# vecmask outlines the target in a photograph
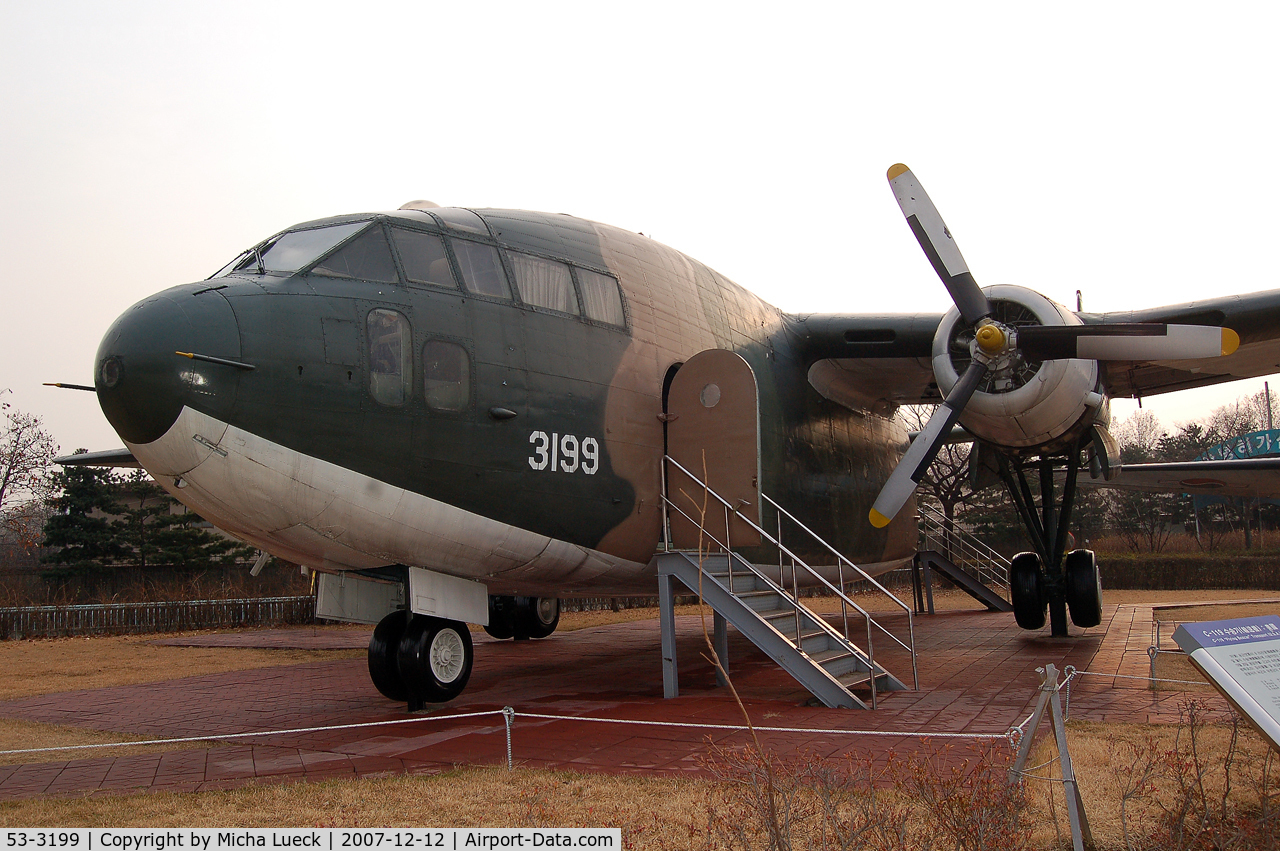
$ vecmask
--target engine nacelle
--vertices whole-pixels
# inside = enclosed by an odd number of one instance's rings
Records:
[[[980,439],[1010,449],[1028,450],[1050,445],[1090,424],[1104,398],[1097,392],[1098,366],[1094,360],[1066,359],[1039,362],[1026,360],[1014,347],[998,356],[959,418],[961,424]],[[1082,325],[1075,313],[1034,291],[1020,286],[999,285],[983,288],[992,309],[991,318],[1016,333],[1019,327],[1031,325]],[[948,395],[970,362],[974,327],[965,323],[954,306],[943,318],[933,339],[932,360],[935,379],[944,396]]]

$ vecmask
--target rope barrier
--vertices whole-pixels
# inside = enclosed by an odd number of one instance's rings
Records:
[[[1207,686],[1210,684],[1205,681],[1188,681],[1150,677],[1129,675],[1114,674],[1101,672],[1085,671],[1075,671],[1075,675],[1084,675],[1108,678],[1130,679],[1151,682],[1156,682],[1203,686]]]
[[[618,724],[748,732],[753,729],[745,725],[713,724],[609,718],[519,712],[510,706],[500,710],[345,724],[172,738],[44,747],[0,751],[1,756],[120,747],[176,744],[345,730],[501,715],[506,725],[508,766],[512,764],[511,731],[515,718],[529,718],[543,720]],[[992,740],[1005,738],[1007,734],[997,734],[833,729],[755,726],[756,732],[800,733],[826,735],[860,735],[923,739],[932,738]]]
[[[559,720],[673,727],[696,729],[710,729],[746,732],[752,729],[758,732],[802,733],[832,735],[861,735],[915,738],[960,738],[993,740],[1006,737],[1004,733],[994,734],[940,732],[924,732],[826,729],[733,725],[638,720],[632,719],[613,719],[578,716],[562,716],[517,712],[518,717]]]
[[[171,738],[20,749],[0,751],[0,756],[138,746],[178,744],[345,730],[502,715],[506,728],[508,768],[512,765],[511,734],[514,720],[518,717],[552,721],[563,721],[747,732],[754,728],[745,725],[717,724],[557,715],[520,712],[510,707],[499,710],[397,719],[381,721]],[[754,731],[765,732],[855,736],[861,735],[897,738],[919,738],[993,740],[1004,738],[1016,749],[1034,712],[1003,733],[964,733],[941,731],[906,731],[755,726]],[[1066,677],[1062,685],[1066,690],[1064,716],[1069,716],[1071,680],[1078,676],[1094,676],[1188,685],[1206,686],[1204,681],[1188,681],[1086,671],[1067,666],[1064,670]]]
[[[330,731],[397,725],[436,720],[446,720],[504,714],[504,709],[442,716],[435,716],[360,723],[274,730],[148,740],[35,748],[0,751],[0,756],[45,752],[93,749],[130,746],[173,744],[236,739],[242,738]]]

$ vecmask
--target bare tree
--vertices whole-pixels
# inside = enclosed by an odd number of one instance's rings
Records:
[[[968,443],[951,443],[943,446],[917,487],[918,496],[938,504],[948,521],[954,521],[958,507],[970,501],[973,496],[969,473],[969,460],[972,446]],[[937,406],[904,406],[898,409],[897,416],[911,432],[921,432]]]
[[[1267,429],[1268,424],[1280,419],[1273,399],[1271,410],[1268,411],[1268,399],[1265,391],[1256,394],[1238,397],[1234,402],[1216,408],[1208,417],[1208,433],[1218,442],[1224,442],[1240,435]]]
[[[1173,527],[1186,510],[1180,495],[1159,494],[1140,492],[1113,491],[1107,494],[1107,514],[1111,524],[1134,552],[1161,552],[1171,537]],[[1112,432],[1121,448],[1121,458],[1124,463],[1138,463],[1163,460],[1162,454],[1169,438],[1156,416],[1149,411],[1141,409],[1113,425]]]
[[[0,533],[9,541],[28,549],[37,545],[41,523],[33,521],[32,511],[40,512],[52,490],[51,463],[58,450],[54,438],[44,429],[41,417],[23,413],[7,401],[0,400],[0,519],[3,523]],[[0,398],[10,391],[0,391]]]

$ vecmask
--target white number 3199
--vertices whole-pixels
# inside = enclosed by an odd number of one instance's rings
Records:
[[[546,432],[535,431],[530,434],[529,441],[533,446],[533,454],[527,459],[531,468],[536,471],[547,470],[574,473],[580,470],[587,475],[595,475],[599,466],[599,451],[597,439],[590,437],[581,439],[571,434],[560,435],[554,432],[549,436]]]

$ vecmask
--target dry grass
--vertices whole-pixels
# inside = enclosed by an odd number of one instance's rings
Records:
[[[121,827],[183,826],[196,827],[420,826],[481,827],[594,826],[621,827],[630,841],[648,847],[674,848],[705,847],[705,814],[702,807],[707,781],[577,774],[526,769],[512,771],[483,767],[461,769],[437,776],[402,776],[328,781],[311,784],[259,785],[229,791],[194,794],[160,793],[56,799],[33,799],[0,803],[0,826]]]
[[[1153,610],[1154,620],[1164,623],[1172,622],[1176,623],[1195,622],[1273,615],[1280,611],[1280,600],[1273,597],[1267,601],[1257,602],[1240,602],[1177,606],[1166,606]],[[1242,600],[1241,592],[1235,592],[1235,596],[1227,599]]]
[[[624,829],[624,846],[672,849],[717,847],[709,843],[707,801],[733,793],[702,779],[622,777],[516,768],[512,773],[499,768],[464,768],[441,775],[334,780],[310,784],[257,785],[229,791],[185,794],[163,792],[56,799],[33,799],[0,803],[0,827],[126,827],[421,826],[494,827],[615,826]],[[1161,759],[1175,747],[1177,728],[1071,722],[1068,729],[1069,746],[1093,834],[1100,850],[1125,848],[1122,803],[1130,831],[1150,832],[1161,809],[1152,799],[1125,798],[1145,757]],[[1060,784],[1030,781],[1032,849],[1060,848],[1070,835]],[[1228,748],[1229,728],[1208,726],[1201,729],[1200,747],[1207,764],[1220,763]],[[1052,739],[1047,737],[1034,750],[1029,763],[1041,777],[1060,777]],[[1258,765],[1266,748],[1258,736],[1245,732],[1237,759]],[[1220,790],[1220,779],[1208,778],[1210,797]],[[1235,794],[1251,795],[1246,787]]]
[[[1172,754],[1189,752],[1189,739],[1187,726],[1106,724],[1072,721],[1067,726],[1068,748],[1093,836],[1100,849],[1124,848],[1124,822],[1127,818],[1130,832],[1145,836],[1154,830],[1163,804],[1170,805],[1176,783],[1170,770]],[[1242,726],[1234,757],[1233,800],[1248,807],[1257,803],[1257,789],[1252,785],[1260,780],[1264,770],[1270,770],[1273,795],[1277,776],[1275,759],[1266,765],[1268,746],[1259,734]],[[1061,783],[1029,781],[1035,818],[1040,822],[1033,847],[1048,848],[1061,844],[1060,835],[1069,839],[1066,804]],[[1230,749],[1231,727],[1220,717],[1197,729],[1197,747],[1207,768],[1203,780],[1205,792],[1210,799],[1221,798],[1225,776],[1221,768]],[[1027,766],[1044,765],[1035,772],[1038,776],[1061,778],[1061,766],[1056,760],[1056,747],[1045,721],[1045,738],[1035,746]],[[1156,794],[1141,795],[1137,788],[1148,765],[1153,772],[1146,778]]]
[[[1200,543],[1193,534],[1173,534],[1165,541],[1160,553],[1165,554],[1188,554],[1224,556],[1229,555],[1274,555],[1276,546],[1280,541],[1280,536],[1275,529],[1268,529],[1260,534],[1255,531],[1252,537],[1252,548],[1246,549],[1243,529],[1221,534],[1213,541],[1213,548],[1209,549],[1210,540],[1207,533],[1203,535]],[[1132,554],[1134,549],[1123,535],[1105,535],[1086,541],[1082,545],[1091,548],[1101,557],[1111,554],[1122,555]]]
[[[154,644],[157,639],[165,636],[151,635],[41,639],[0,642],[0,669],[6,672],[0,680],[0,701],[57,692],[156,682],[182,677],[293,664],[330,659],[364,657],[363,650],[316,651],[283,649],[175,647]]]
[[[1155,665],[1155,677],[1159,680],[1172,680],[1176,682],[1156,682],[1153,687],[1159,691],[1212,692],[1213,688],[1205,677],[1190,661],[1188,657],[1179,652],[1163,652],[1157,655]],[[1203,685],[1190,685],[1186,683],[1202,683]]]
[[[156,737],[104,731],[11,719],[0,718],[0,751],[54,748],[148,740]],[[0,765],[52,762],[122,756],[171,750],[215,747],[217,743],[203,742],[189,742],[184,744],[105,747],[14,754],[0,752]]]

